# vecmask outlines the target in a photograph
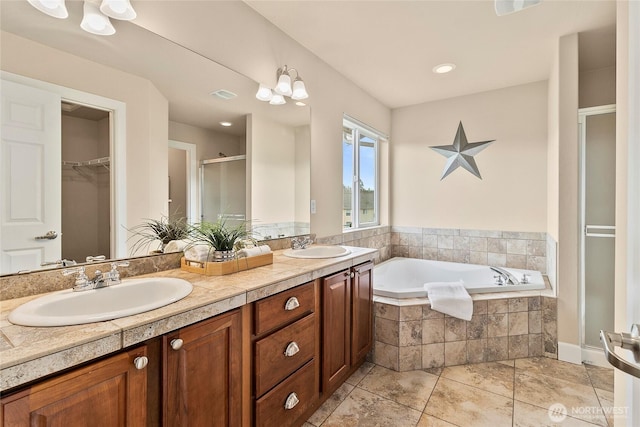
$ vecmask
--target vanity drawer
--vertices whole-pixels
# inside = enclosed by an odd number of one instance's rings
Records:
[[[312,313],[307,316],[284,328],[260,340],[255,343],[255,396],[259,397],[314,357],[315,349],[316,315]],[[287,348],[294,354],[286,355]]]
[[[256,426],[263,427],[286,427],[294,425],[298,422],[300,417],[316,402],[319,397],[319,381],[316,375],[316,361],[314,358],[294,374],[256,402]],[[286,409],[285,406],[288,400],[293,404],[297,399],[297,403],[291,409]]]
[[[307,313],[315,311],[315,282],[311,282],[258,301],[255,304],[255,336],[287,323]]]

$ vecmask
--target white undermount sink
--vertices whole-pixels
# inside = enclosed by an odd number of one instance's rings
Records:
[[[193,288],[190,283],[182,279],[151,277],[152,278],[126,279],[119,284],[98,289],[76,292],[70,289],[51,293],[23,304],[10,313],[9,321],[15,324],[26,326],[62,326],[82,324],[109,320],[137,314],[164,306],[177,301],[189,295]]]
[[[314,259],[331,258],[343,256],[351,253],[350,249],[342,246],[328,246],[315,245],[302,249],[292,249],[285,251],[283,255],[293,258]]]

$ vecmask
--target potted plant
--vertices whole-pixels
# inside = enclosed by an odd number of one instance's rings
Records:
[[[210,250],[210,254],[209,258],[211,261],[220,262],[234,259],[236,246],[244,239],[250,238],[250,231],[248,231],[244,222],[234,227],[227,226],[225,219],[223,218],[214,223],[205,222],[192,226],[190,230],[191,245],[197,245],[201,244],[209,246]]]
[[[131,253],[134,254],[143,248],[148,251],[149,246],[155,242],[159,241],[159,248],[151,252],[162,253],[166,245],[173,240],[182,240],[189,237],[189,228],[185,217],[172,218],[162,215],[160,219],[146,219],[140,224],[127,230],[134,234],[130,238],[135,240],[131,248]]]

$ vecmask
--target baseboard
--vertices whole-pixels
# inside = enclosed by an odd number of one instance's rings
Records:
[[[603,350],[596,347],[587,347],[582,349],[582,358],[583,362],[592,365],[600,366],[601,367],[612,368],[612,367],[605,357]]]
[[[582,350],[580,346],[573,344],[561,342],[558,342],[558,360],[559,360],[576,364],[582,364]]]

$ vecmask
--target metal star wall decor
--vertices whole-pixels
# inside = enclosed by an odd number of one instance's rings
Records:
[[[461,121],[460,121],[454,141],[452,145],[440,146],[432,146],[431,149],[448,158],[441,177],[441,181],[459,167],[462,167],[476,176],[481,179],[482,178],[475,161],[474,156],[496,140],[485,141],[470,143],[468,141]]]

